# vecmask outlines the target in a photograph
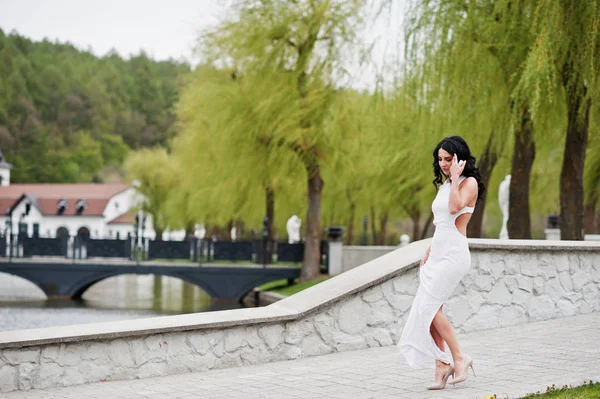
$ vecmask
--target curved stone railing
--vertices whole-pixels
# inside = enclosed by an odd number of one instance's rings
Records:
[[[104,323],[7,332],[0,333],[0,392],[73,385],[98,381],[139,378],[252,364],[319,355],[339,351],[391,345],[397,342],[418,285],[418,262],[431,241],[423,240],[399,249],[315,286],[264,308],[254,308]],[[534,321],[600,311],[600,244],[584,242],[469,240],[474,264],[449,301],[446,312],[459,332],[487,329]]]

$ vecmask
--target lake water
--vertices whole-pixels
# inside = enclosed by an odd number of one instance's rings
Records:
[[[48,300],[40,289],[32,283],[23,279],[0,272],[0,331],[28,329],[129,319],[237,308],[243,306],[235,302],[212,302],[209,295],[199,288],[182,280],[166,276],[144,275],[123,275],[109,278],[94,285],[85,292],[82,300]]]

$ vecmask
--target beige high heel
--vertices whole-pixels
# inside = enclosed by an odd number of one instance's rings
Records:
[[[465,354],[464,366],[463,367],[463,372],[461,376],[457,378],[453,378],[453,379],[449,381],[449,384],[455,385],[456,384],[466,381],[468,377],[468,370],[470,366],[474,376],[476,376],[474,370],[473,365],[473,361],[471,357]]]
[[[431,390],[440,390],[445,388],[448,378],[452,375],[454,375],[454,370],[453,366],[450,365],[443,377],[441,382],[437,384],[431,385],[426,387],[426,389]]]

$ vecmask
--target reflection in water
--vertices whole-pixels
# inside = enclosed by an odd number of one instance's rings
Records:
[[[47,300],[39,288],[26,280],[0,272],[0,331],[45,327],[148,317],[159,315],[192,313],[237,308],[243,306],[236,302],[212,301],[209,295],[198,287],[182,280],[166,276],[154,275],[123,275],[110,278],[99,282],[90,287],[83,295],[82,300]]]
[[[198,287],[182,280],[166,276],[154,275],[122,275],[98,282],[87,290],[83,295],[83,299],[94,307],[128,309],[151,310],[158,313],[186,313],[199,312],[211,310],[211,297]]]

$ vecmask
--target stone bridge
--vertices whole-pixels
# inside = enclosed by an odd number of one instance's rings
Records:
[[[28,280],[40,287],[49,298],[64,297],[79,299],[90,286],[104,279],[125,274],[153,274],[174,277],[184,280],[201,288],[214,299],[235,300],[239,301],[255,287],[270,281],[282,279],[291,279],[299,277],[301,269],[292,267],[259,267],[254,265],[210,267],[204,266],[178,266],[147,262],[140,264],[124,261],[120,263],[116,262],[97,263],[83,262],[74,262],[22,259],[14,259],[10,262],[6,260],[0,260],[0,272],[11,274]]]

